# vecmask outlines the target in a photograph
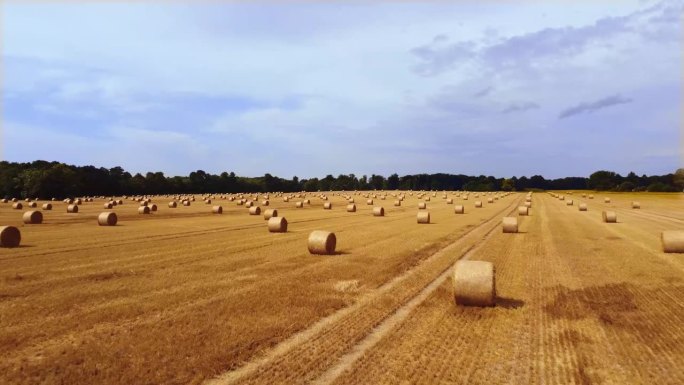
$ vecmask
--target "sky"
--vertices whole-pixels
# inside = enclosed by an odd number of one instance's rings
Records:
[[[238,2],[29,2],[7,1],[0,3],[2,117],[0,159],[16,162],[44,160],[111,168],[119,165],[130,172],[162,171],[167,175],[185,175],[199,169],[212,173],[232,171],[241,176],[322,177],[328,174],[384,175],[445,172],[502,177],[542,175],[548,178],[586,176],[598,170],[643,174],[667,174],[683,166],[684,68],[684,4],[681,0],[525,1]]]

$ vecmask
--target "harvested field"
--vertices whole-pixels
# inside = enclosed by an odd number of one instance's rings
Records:
[[[288,219],[287,233],[270,233],[262,216],[250,215],[248,209],[215,196],[212,204],[222,204],[224,215],[214,215],[203,205],[168,207],[140,216],[135,201],[111,208],[118,216],[117,226],[98,226],[97,218],[108,199],[84,200],[77,213],[66,213],[67,204],[56,200],[40,226],[23,225],[21,212],[0,202],[0,226],[11,225],[21,229],[21,247],[0,249],[0,383],[195,384],[335,383],[340,384],[452,383],[457,384],[522,383],[684,383],[684,370],[677,366],[684,358],[684,254],[662,252],[660,232],[684,229],[684,198],[679,194],[603,194],[611,201],[584,199],[576,191],[573,199],[588,205],[585,213],[545,193],[533,193],[529,216],[516,216],[527,195],[515,193],[459,214],[439,196],[430,207],[430,224],[415,223],[419,196],[405,194],[405,206],[384,206],[384,217],[373,217],[371,205],[358,205],[354,213],[347,212],[348,198],[330,193],[325,201],[310,193],[310,203],[298,208],[279,197],[271,199],[269,207]],[[461,258],[493,262],[496,269],[496,307],[456,307],[450,278],[453,264]],[[312,230],[334,231],[337,239],[335,255],[312,255],[307,249],[307,239]],[[505,215],[518,218],[518,233],[503,234],[500,223]],[[616,211],[618,223],[603,223],[601,211]],[[447,193],[456,205],[472,207],[459,193]],[[169,202],[169,197],[153,197],[153,202]],[[640,202],[640,209],[632,210],[632,201]],[[332,202],[331,210],[322,210],[325,202]]]

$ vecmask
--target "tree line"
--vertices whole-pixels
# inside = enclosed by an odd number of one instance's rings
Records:
[[[237,177],[234,172],[226,172],[216,175],[200,170],[192,172],[187,176],[166,176],[161,172],[148,172],[144,175],[137,173],[133,175],[120,167],[108,168],[89,166],[77,166],[39,160],[28,163],[0,162],[0,197],[60,198],[80,196],[211,193],[257,192],[280,191],[285,192],[343,190],[444,190],[499,191],[552,190],[587,189],[606,191],[652,191],[659,192],[680,191],[684,190],[684,169],[678,169],[675,173],[658,176],[639,176],[632,172],[625,176],[609,171],[598,171],[587,177],[570,177],[555,179],[546,179],[540,175],[505,178],[496,178],[492,176],[469,176],[461,174],[421,174],[400,176],[395,173],[387,177],[376,175],[358,177],[353,174],[328,175],[323,178],[300,179],[296,176],[286,179],[266,174],[260,177]]]

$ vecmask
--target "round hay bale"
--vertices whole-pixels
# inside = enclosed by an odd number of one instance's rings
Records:
[[[373,207],[372,212],[373,216],[384,216],[384,208],[382,207]]]
[[[394,206],[401,206],[401,200],[395,200],[394,202]]]
[[[305,204],[310,204],[310,200],[308,199],[304,199],[303,202]]]
[[[148,206],[148,202],[146,200],[142,200],[144,201],[141,201],[139,206],[143,207]]]
[[[283,202],[287,202],[285,203],[289,202],[289,198],[288,197],[284,197],[283,200]]]
[[[426,202],[419,202],[418,205],[418,209],[426,209],[427,205],[426,207]]]
[[[453,200],[452,198],[448,198],[446,201],[446,204],[453,204]]]
[[[150,211],[155,212],[157,211],[157,206],[156,204],[152,204],[148,206],[150,209]]]
[[[431,198],[428,196],[429,197],[425,197],[424,200],[426,201],[430,201]]]
[[[483,307],[495,305],[496,292],[495,283],[495,271],[493,263],[484,261],[478,261],[462,260],[456,262],[454,267],[453,278],[454,298],[457,305],[468,306],[478,306]]]
[[[0,201],[3,203],[8,203],[9,202],[8,199],[4,198]]]
[[[561,195],[558,199],[562,201],[565,200],[565,197]]]
[[[176,201],[172,201],[168,203],[168,207],[171,208],[175,208],[177,207],[177,203]]]
[[[303,208],[303,202],[299,201],[301,202],[296,202],[296,208]]]
[[[324,209],[328,210],[332,209],[332,203],[330,202],[325,202],[323,206]]]
[[[13,198],[10,200],[14,203],[18,201],[17,198]]]
[[[527,201],[525,202],[531,202],[532,201],[531,197],[527,196],[525,200]]]
[[[12,208],[16,210],[20,210],[23,209],[23,204],[19,202],[17,202],[12,205]]]
[[[98,225],[101,226],[114,226],[117,224],[118,220],[117,214],[114,212],[103,212],[98,215]]]
[[[206,199],[205,202],[207,204],[211,204],[212,202],[212,200],[210,199]]]
[[[327,255],[331,255],[335,252],[336,244],[336,237],[334,233],[320,230],[317,230],[310,233],[308,240],[308,249],[311,254]]]
[[[37,203],[35,202],[30,202],[28,205],[29,208],[35,208],[37,207]]]
[[[103,206],[104,209],[112,209],[112,207],[113,207],[111,203],[104,203]]]
[[[517,233],[518,231],[518,223],[517,218],[513,217],[504,217],[502,221],[503,234],[504,233]]]
[[[578,206],[578,210],[581,211],[587,211],[587,207],[586,203],[580,203]]]
[[[615,212],[613,211],[602,211],[602,217],[604,222],[609,223],[616,223],[617,221],[617,216]]]
[[[187,206],[186,207],[191,205],[191,201],[187,200],[183,200],[185,201],[182,201],[183,206]],[[242,204],[242,202],[237,203],[240,204]]]
[[[247,201],[245,204],[245,205],[247,208],[251,208],[255,206],[254,205],[253,201]]]
[[[261,210],[259,206],[254,206],[249,208],[249,214],[252,215],[261,215]]]
[[[274,217],[278,217],[278,213],[277,209],[267,209],[265,210],[264,211],[264,219],[267,220],[268,220]]]
[[[684,253],[684,231],[680,230],[666,230],[661,233],[661,240],[664,253]]]
[[[277,232],[281,233],[283,232],[287,232],[288,223],[286,219],[283,217],[279,217],[275,216],[268,219],[268,223],[267,224],[269,232]]]
[[[520,206],[519,208],[518,206],[518,215],[521,216],[528,216],[529,212],[529,211],[528,207],[524,206]]]
[[[18,247],[20,243],[21,239],[21,235],[19,229],[13,226],[4,226],[0,228],[0,247]]]
[[[573,200],[567,200],[566,203],[567,206],[572,206],[573,204]]]
[[[454,208],[454,213],[457,214],[464,214],[464,206],[462,205],[455,205]]]
[[[492,198],[488,198],[488,203],[494,203],[494,199]]]
[[[121,199],[120,199],[116,201],[117,205],[123,205],[124,201]]]
[[[215,214],[222,214],[223,212],[223,210],[222,206],[218,205],[212,207],[212,213]]]
[[[38,211],[28,211],[23,214],[23,223],[26,224],[38,224],[42,223],[43,219],[43,217],[42,212]]]
[[[636,201],[633,201],[631,204],[632,209],[640,209],[641,205],[640,207],[640,202]]]
[[[430,213],[427,211],[422,211],[417,213],[417,223],[420,224],[429,224],[430,222]]]
[[[112,200],[108,202],[113,206],[113,207],[118,205],[116,201]]]
[[[588,199],[594,199],[594,195],[590,195],[589,194]]]
[[[482,208],[482,202],[480,201],[475,201],[475,207],[478,208]]]
[[[263,200],[262,203],[263,206],[269,206],[270,203],[269,200]]]
[[[138,213],[141,214],[150,214],[150,208],[147,206],[142,206],[138,208]]]
[[[346,211],[349,212],[356,212],[356,205],[354,204],[350,204],[346,206]]]
[[[52,210],[52,204],[50,203],[46,203],[42,205],[42,209],[45,210]]]
[[[530,208],[531,208],[532,204],[531,202],[525,202],[524,205],[525,207]]]
[[[373,205],[373,199],[368,199],[367,201],[367,205]]]
[[[604,203],[611,203],[611,199],[606,197],[605,199],[604,197]]]
[[[78,213],[79,209],[79,206],[75,204],[71,204],[67,206],[67,213]]]
[[[351,203],[355,203],[355,202],[353,198],[349,198],[351,199],[348,199],[348,203],[353,204]]]

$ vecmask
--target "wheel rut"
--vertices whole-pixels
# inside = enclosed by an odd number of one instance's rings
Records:
[[[361,356],[404,320],[412,310],[425,300],[435,289],[447,279],[451,266],[459,259],[469,257],[498,227],[502,214],[507,215],[516,209],[523,196],[513,198],[503,209],[498,211],[489,219],[465,233],[457,240],[428,257],[415,267],[391,280],[373,292],[361,298],[354,304],[318,321],[309,328],[295,334],[276,346],[270,351],[235,370],[224,373],[206,382],[213,385],[242,383],[255,384],[274,382],[293,384],[324,384],[332,382]]]

